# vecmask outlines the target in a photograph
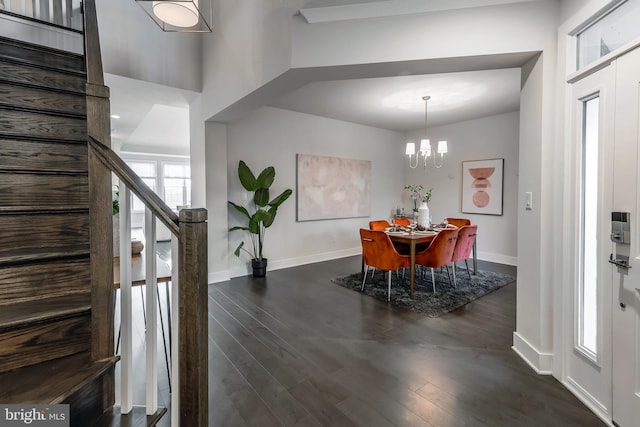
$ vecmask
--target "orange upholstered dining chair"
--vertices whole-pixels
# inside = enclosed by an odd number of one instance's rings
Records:
[[[471,225],[471,221],[469,219],[463,218],[459,218],[447,217],[447,223],[450,224],[454,225],[457,227],[461,227],[467,225]]]
[[[399,218],[395,218],[394,221],[395,224],[400,226],[409,227],[410,225],[410,220],[407,218],[401,217]]]
[[[370,230],[383,231],[387,228],[391,227],[390,226],[389,222],[385,220],[374,220],[369,222],[369,226]]]
[[[390,301],[391,280],[392,272],[402,267],[408,267],[410,264],[410,259],[408,255],[402,255],[398,253],[387,234],[383,231],[360,229],[360,234],[365,268],[361,290],[363,291],[369,267],[377,268],[388,272],[388,301]]]
[[[457,288],[456,275],[456,262],[464,260],[468,275],[471,280],[471,276],[468,261],[471,255],[477,232],[477,225],[464,225],[459,228],[456,243],[452,257],[454,283]]]
[[[434,294],[436,293],[434,268],[446,266],[451,262],[457,238],[458,229],[444,229],[437,234],[431,242],[427,249],[415,254],[415,264],[431,268],[432,281]]]

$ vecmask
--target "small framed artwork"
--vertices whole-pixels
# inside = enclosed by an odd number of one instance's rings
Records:
[[[465,213],[497,215],[503,215],[503,183],[504,159],[491,159],[487,160],[462,161],[462,207],[461,211]]]

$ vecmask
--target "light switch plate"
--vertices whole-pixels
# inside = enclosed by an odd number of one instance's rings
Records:
[[[528,210],[532,210],[532,192],[525,192],[525,209]]]

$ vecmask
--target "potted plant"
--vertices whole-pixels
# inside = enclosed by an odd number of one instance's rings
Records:
[[[409,190],[411,193],[411,198],[413,202],[413,212],[416,213],[418,212],[418,208],[417,201],[421,196],[420,192],[425,188],[421,185],[415,185],[411,184],[409,185],[405,185],[404,189]]]
[[[238,176],[244,189],[252,194],[250,210],[241,205],[228,201],[230,205],[246,219],[246,225],[230,227],[229,232],[237,230],[247,231],[251,240],[251,246],[247,249],[243,240],[233,253],[240,257],[241,250],[247,253],[251,258],[254,277],[262,277],[266,275],[267,258],[263,257],[263,249],[266,229],[272,225],[276,216],[278,207],[292,195],[292,189],[286,189],[278,196],[270,200],[269,190],[275,178],[275,169],[271,166],[267,167],[256,177],[245,162],[241,160],[238,167]]]
[[[428,227],[430,222],[430,215],[428,205],[427,203],[429,202],[432,194],[433,188],[430,189],[423,193],[424,187],[418,184],[419,185],[406,185],[404,188],[411,191],[412,195],[411,195],[414,205],[413,212],[414,210],[414,217],[417,221],[420,226],[424,227]],[[418,207],[417,202],[419,198],[421,201],[420,207]]]

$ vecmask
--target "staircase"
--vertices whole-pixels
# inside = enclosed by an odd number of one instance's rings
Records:
[[[96,357],[92,352],[96,345],[92,307],[90,218],[85,61],[82,56],[4,38],[0,38],[0,223],[0,374],[0,403],[69,404],[71,426],[119,425],[119,417],[114,416],[114,368],[117,356]],[[146,417],[145,425],[154,425],[163,413],[163,409],[154,417]],[[105,316],[112,321],[107,330],[113,330],[112,313]]]
[[[122,317],[123,341],[121,357],[114,354],[115,290],[113,276],[111,175],[119,177],[121,196],[135,194],[147,207],[145,220],[149,225],[160,219],[173,234],[172,305],[173,330],[172,365],[171,426],[207,427],[208,423],[207,252],[207,209],[183,209],[176,215],[110,147],[109,90],[104,85],[95,0],[83,0],[81,10],[72,6],[76,0],[53,0],[52,20],[0,9],[0,24],[25,18],[26,25],[16,33],[30,34],[34,28],[49,25],[82,35],[85,56],[0,37],[0,404],[20,404],[26,413],[36,405],[68,404],[70,425],[76,427],[155,426],[167,411],[157,402],[157,359],[154,355],[156,328],[147,329],[146,372],[134,372],[132,367],[130,315]],[[120,256],[122,311],[130,310],[130,253]],[[146,407],[134,407],[131,390],[133,381],[141,381],[146,381]],[[63,26],[62,11],[82,13],[83,31]],[[121,407],[115,406],[115,364],[120,362]],[[146,266],[154,265],[154,249],[148,249]],[[147,226],[149,242],[155,242],[155,226]],[[149,310],[149,318],[154,320],[153,310]],[[5,420],[0,410],[0,425]],[[125,225],[124,236],[131,232]]]

